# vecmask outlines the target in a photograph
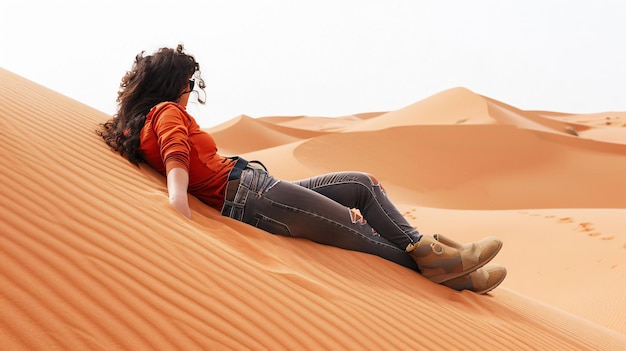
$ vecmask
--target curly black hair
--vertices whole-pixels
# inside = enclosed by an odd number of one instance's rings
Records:
[[[111,147],[122,155],[127,155],[129,161],[136,165],[143,161],[142,157],[138,151],[140,144],[139,134],[143,127],[149,110],[159,103],[167,101],[178,102],[182,90],[189,85],[189,79],[196,74],[199,78],[200,66],[193,56],[185,53],[183,45],[179,44],[176,49],[168,48],[161,48],[151,55],[146,55],[144,50],[136,56],[132,67],[121,80],[117,98],[118,109],[112,119],[100,125],[100,129],[96,131],[104,140]],[[200,87],[202,88],[205,82],[201,82]]]

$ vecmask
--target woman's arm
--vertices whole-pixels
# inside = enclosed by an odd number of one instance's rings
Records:
[[[169,103],[164,105],[161,109],[157,109],[155,113],[151,116],[152,128],[156,135],[161,156],[165,166],[170,204],[182,214],[188,218],[191,218],[191,212],[189,208],[187,191],[189,184],[189,163],[190,145],[188,139],[188,129],[185,123],[186,117],[183,111],[174,104]]]
[[[170,170],[167,175],[167,185],[169,196],[169,203],[182,214],[191,220],[191,213],[188,202],[188,195],[187,193],[189,181],[189,175],[187,171],[180,167],[175,167]]]

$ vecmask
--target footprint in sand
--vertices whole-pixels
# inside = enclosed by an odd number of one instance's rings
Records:
[[[587,232],[589,237],[599,237],[600,240],[613,240],[615,236],[600,236],[603,234],[600,232],[594,231],[594,227],[593,227],[592,223],[584,222],[586,223],[579,223],[578,228],[578,230],[585,232]]]
[[[592,224],[587,222],[583,223],[579,223],[578,228],[580,230],[586,232],[590,232],[594,230],[594,228]]]
[[[405,211],[403,214],[403,215],[405,218],[410,219],[417,219],[417,217],[412,213],[416,212],[416,209],[412,209],[408,211]]]
[[[583,223],[578,223],[578,225],[576,229],[578,231],[585,232],[590,237],[600,237],[601,240],[611,240],[615,238],[612,236],[605,237],[601,237],[602,233],[595,230],[593,223],[587,222],[581,222]],[[563,217],[559,219],[559,223],[570,223],[574,222],[572,218],[570,217]]]
[[[595,230],[593,223],[589,222],[583,222],[577,224],[576,230],[581,232],[585,232],[590,237],[599,237],[600,240],[613,240],[615,236],[602,236],[602,233]],[[574,223],[574,220],[570,217],[562,217],[558,219],[558,223]],[[531,216],[538,216],[538,214],[526,212],[527,211],[518,211],[519,213],[528,214]],[[551,219],[557,217],[553,215],[544,215],[543,217],[547,219]],[[624,244],[624,248],[626,248],[626,244]]]
[[[611,240],[615,237],[611,236],[600,237],[602,234],[601,232],[594,231],[593,223],[585,222],[583,223],[579,223],[577,228],[578,230],[583,232],[587,232],[589,237],[598,237],[602,240]]]
[[[619,128],[620,116],[615,116],[613,117],[606,117],[605,120],[605,125],[609,126],[613,125],[617,125]],[[622,124],[621,126],[626,126],[626,124]]]

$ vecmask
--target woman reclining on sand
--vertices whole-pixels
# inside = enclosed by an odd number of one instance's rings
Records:
[[[200,129],[193,117],[185,109],[191,93],[197,93],[199,102],[204,103],[204,82],[201,77],[199,64],[193,56],[185,53],[182,44],[175,49],[161,48],[151,55],[138,54],[131,69],[122,79],[117,99],[118,110],[114,118],[104,123],[98,132],[110,147],[124,155],[134,164],[145,162],[166,176],[170,204],[186,217],[191,218],[188,197],[188,192],[228,217],[241,221],[274,234],[308,239],[319,243],[376,255],[419,272],[432,281],[457,290],[467,289],[479,293],[486,293],[500,284],[507,274],[505,268],[497,265],[485,265],[497,254],[503,244],[498,238],[489,237],[475,243],[461,245],[440,235],[431,236],[421,234],[409,224],[387,197],[381,184],[371,175],[359,172],[337,172],[292,182],[278,180],[272,176],[258,163],[249,162],[241,158],[221,156],[211,135]],[[350,209],[359,209],[362,217]]]

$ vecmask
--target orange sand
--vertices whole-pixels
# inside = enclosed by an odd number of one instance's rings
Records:
[[[463,242],[497,234],[506,244],[494,262],[504,264],[510,273],[502,286],[485,296],[455,291],[432,283],[413,272],[373,256],[268,234],[226,218],[192,198],[193,222],[186,219],[169,207],[164,179],[146,166],[137,168],[107,148],[94,131],[109,116],[0,68],[1,219],[0,224],[0,350],[283,350],[390,350],[425,349],[442,350],[626,350],[626,112],[579,115],[519,110],[462,88],[448,90],[396,111],[331,118],[295,117],[238,118],[210,129],[223,154],[262,160],[278,178],[295,179],[324,172],[352,169],[374,173],[410,220],[423,233],[444,233]]]

